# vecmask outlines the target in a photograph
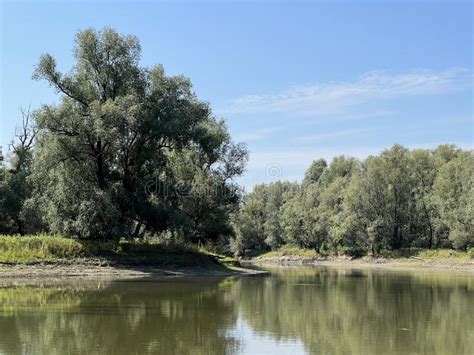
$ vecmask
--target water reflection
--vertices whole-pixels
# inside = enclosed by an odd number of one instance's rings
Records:
[[[4,288],[0,290],[0,333],[3,337],[0,341],[0,353],[10,354],[25,353],[64,354],[78,353],[141,354],[145,353],[184,354],[234,353],[238,348],[238,342],[227,334],[226,330],[236,323],[236,312],[231,298],[226,296],[226,290],[228,283],[236,281],[208,279],[176,280],[171,281],[133,282],[86,283],[79,285],[43,285],[34,288],[22,286],[13,288]]]
[[[412,353],[467,354],[474,349],[474,278],[470,276],[433,273],[410,273],[312,268],[271,269],[271,276],[220,279],[206,278],[102,282],[42,283],[31,285],[4,285],[0,290],[0,354],[40,353],[55,354],[87,353],[140,354],[144,353],[193,354],[253,353],[283,351],[337,354],[401,354]]]
[[[242,279],[236,289],[240,312],[255,331],[270,333],[275,339],[302,338],[307,352],[316,353],[346,354],[363,353],[383,354],[398,353],[402,354],[413,353],[468,354],[474,349],[474,326],[472,312],[474,305],[473,279],[465,276],[454,277],[446,274],[423,274],[321,269],[317,272],[313,269],[298,269],[274,270],[274,276],[262,282],[255,279]],[[262,316],[254,317],[255,312],[260,312]]]

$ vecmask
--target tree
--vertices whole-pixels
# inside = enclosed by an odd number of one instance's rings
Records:
[[[36,132],[32,124],[30,108],[27,111],[21,110],[22,120],[22,125],[15,133],[15,139],[10,145],[12,152],[10,160],[10,169],[0,166],[0,233],[19,234],[23,234],[32,230],[28,227],[33,224],[22,213],[25,202],[31,195],[32,189],[28,179],[32,171],[32,153]]]
[[[464,151],[452,145],[442,145],[433,150],[419,149],[411,151],[399,145],[395,145],[376,156],[370,156],[361,163],[356,159],[342,156],[334,158],[329,167],[323,159],[314,161],[309,168],[301,185],[281,182],[263,186],[248,196],[241,207],[236,228],[240,245],[244,245],[247,252],[265,250],[269,247],[275,248],[283,244],[292,244],[305,248],[313,248],[320,252],[342,253],[359,256],[368,252],[377,255],[384,251],[412,247],[454,247],[464,249],[473,246],[473,165],[473,154],[469,151]]]
[[[213,242],[220,241],[220,245],[226,245],[226,239],[233,232],[230,222],[230,214],[235,212],[238,208],[241,197],[240,188],[231,180],[235,175],[243,172],[247,156],[246,146],[233,144],[222,122],[215,126],[223,133],[216,136],[221,138],[213,142],[217,151],[212,157],[192,150],[173,155],[170,166],[172,171],[171,175],[175,179],[170,185],[180,186],[177,194],[177,208],[184,214],[185,224],[181,218],[176,221],[175,227],[188,235],[191,242],[202,243],[209,241]],[[219,166],[215,169],[209,169],[214,164]]]
[[[321,185],[320,203],[316,212],[321,218],[326,226],[327,232],[326,241],[328,245],[335,253],[342,248],[351,253],[359,253],[359,247],[354,246],[352,230],[346,231],[343,225],[345,217],[344,202],[346,198],[348,187],[354,174],[360,172],[360,164],[357,159],[343,156],[339,156],[334,158],[330,165],[324,172],[320,179]]]
[[[275,249],[282,245],[285,241],[285,234],[281,219],[281,209],[291,195],[290,191],[295,187],[291,183],[278,181],[268,186],[267,198],[265,208],[265,221],[264,226],[265,242],[271,249]]]
[[[323,159],[319,159],[314,161],[313,161],[311,165],[305,173],[305,176],[303,181],[303,185],[305,185],[318,182],[321,177],[327,166],[327,162]]]
[[[320,203],[320,190],[317,182],[308,185],[297,193],[282,206],[281,217],[282,223],[285,233],[285,242],[296,245],[303,248],[311,248],[320,251],[326,240],[328,227],[324,218],[318,213],[317,209]]]
[[[409,172],[407,149],[395,144],[391,149],[384,150],[379,157],[370,156],[364,162],[361,174],[357,174],[351,183],[348,193],[346,206],[348,215],[352,214],[349,219],[355,222],[358,228],[357,234],[364,235],[368,248],[373,254],[377,254],[383,249],[397,249],[409,245],[408,234],[408,223],[410,211],[411,193],[411,180]]]
[[[435,201],[442,219],[449,229],[449,238],[456,249],[466,249],[474,246],[474,157],[472,152],[463,152],[442,167],[434,183],[433,192]]]
[[[432,151],[423,149],[417,149],[410,152],[409,156],[411,177],[413,182],[413,207],[411,215],[411,223],[410,230],[417,242],[418,246],[431,248],[440,246],[442,238],[442,230],[437,222],[439,215],[432,194],[434,182],[438,173],[438,166],[435,156]]]
[[[245,197],[239,211],[233,217],[233,225],[235,232],[235,237],[232,241],[231,244],[234,254],[241,256],[254,254],[265,251],[268,248],[265,242],[265,207],[267,199],[267,190],[265,185],[256,185],[252,193]]]
[[[226,168],[226,182],[242,173],[246,155],[245,147],[232,146],[225,127],[214,118],[208,104],[198,100],[188,79],[181,76],[166,76],[163,67],[142,68],[139,64],[141,48],[136,36],[122,35],[109,28],[99,31],[89,29],[79,32],[76,37],[74,51],[76,63],[68,75],[57,71],[55,59],[47,54],[42,56],[33,77],[45,80],[62,96],[59,105],[44,105],[35,115],[38,132],[35,178],[50,231],[87,238],[116,238],[120,236],[143,236],[147,233],[156,234],[176,225],[175,220],[180,214],[180,197],[174,192],[168,195],[158,188],[150,192],[150,184],[156,183],[155,187],[176,182],[181,178],[172,176],[177,170],[171,165],[176,156],[192,154],[204,163],[195,165],[201,170],[205,167],[207,175],[217,175]],[[231,164],[237,149],[240,155],[238,163]],[[178,186],[169,186],[168,191],[176,191]],[[42,180],[47,186],[38,186]]]

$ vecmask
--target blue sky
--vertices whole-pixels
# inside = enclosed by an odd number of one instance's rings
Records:
[[[72,43],[75,32],[86,27],[114,26],[119,32],[136,34],[142,43],[142,65],[163,64],[168,74],[183,74],[191,79],[198,97],[210,102],[216,115],[225,119],[234,138],[248,143],[250,154],[248,170],[240,182],[248,188],[259,182],[270,182],[274,177],[299,180],[313,159],[344,154],[362,158],[397,143],[410,147],[433,147],[442,143],[453,143],[465,148],[473,148],[472,1],[462,1],[179,1],[175,2],[81,1],[75,2],[47,1],[0,1],[1,5],[1,77],[0,145],[6,147],[19,123],[21,106],[37,108],[41,103],[55,103],[58,97],[45,83],[32,81],[31,75],[40,55],[46,51],[55,57],[61,70],[66,71],[72,66]]]

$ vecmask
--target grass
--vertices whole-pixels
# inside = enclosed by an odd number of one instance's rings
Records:
[[[416,258],[433,260],[456,259],[461,261],[464,260],[474,259],[474,253],[470,251],[459,251],[451,249],[431,249],[409,248],[392,251],[384,252],[380,255],[383,257],[390,258]]]
[[[88,252],[85,246],[76,240],[64,238],[59,236],[52,236],[42,235],[23,237],[25,236],[10,236],[0,235],[0,263],[19,263],[24,264],[45,261],[51,261],[61,259],[79,258],[87,256]]]
[[[433,250],[423,250],[417,255],[422,258],[439,259],[445,259],[449,258],[466,260],[470,259],[474,259],[474,253],[474,249],[471,249],[467,252],[448,249],[437,249]]]
[[[45,235],[27,236],[16,236],[0,235],[0,263],[9,264],[61,263],[70,263],[76,261],[98,261],[108,263],[132,265],[188,266],[218,267],[235,263],[234,259],[212,253],[204,249],[191,246],[167,245],[156,243],[145,243],[89,241],[84,241],[58,236]]]

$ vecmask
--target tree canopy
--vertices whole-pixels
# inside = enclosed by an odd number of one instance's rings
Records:
[[[162,65],[146,68],[140,66],[141,46],[136,36],[118,34],[114,29],[106,28],[101,31],[87,29],[76,34],[74,49],[75,64],[68,73],[61,73],[57,68],[55,59],[49,54],[42,55],[33,75],[34,80],[46,80],[61,98],[58,105],[44,105],[34,113],[36,135],[33,167],[30,180],[34,187],[32,194],[24,205],[36,205],[37,219],[43,221],[49,231],[84,238],[117,238],[121,236],[138,237],[168,232],[177,238],[181,235],[191,235],[196,239],[217,238],[229,229],[228,214],[236,208],[239,200],[233,179],[244,171],[247,155],[245,145],[233,143],[224,122],[216,118],[208,104],[198,99],[189,80],[182,76],[167,76]],[[219,189],[219,193],[197,200],[196,193],[202,187]]]
[[[268,185],[259,185],[245,200],[235,220],[236,230],[234,250],[238,255],[251,255],[255,250],[262,251],[273,249],[285,244],[292,244],[306,248],[314,248],[319,252],[348,253],[354,255],[372,254],[377,255],[383,251],[412,247],[428,248],[449,247],[464,249],[474,247],[474,157],[472,151],[464,151],[452,145],[442,145],[433,150],[425,149],[408,150],[398,144],[376,156],[370,156],[361,162],[354,158],[342,156],[334,158],[329,165],[322,159],[314,161],[309,168],[301,184],[276,182]]]

